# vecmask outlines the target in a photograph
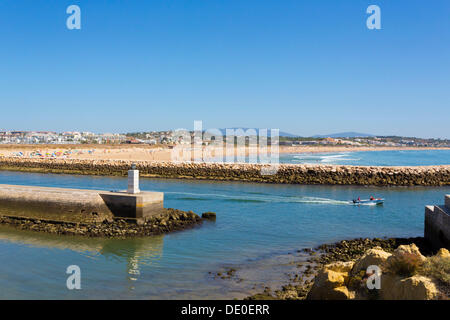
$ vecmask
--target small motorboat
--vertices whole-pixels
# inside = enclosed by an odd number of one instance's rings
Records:
[[[357,205],[379,205],[384,203],[384,199],[382,198],[378,198],[376,199],[370,199],[358,200],[354,200],[350,203],[352,204]]]

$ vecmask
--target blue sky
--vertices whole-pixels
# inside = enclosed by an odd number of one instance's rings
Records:
[[[357,131],[367,133],[450,138],[450,0],[408,1],[242,0],[98,0],[94,1],[30,0],[1,0],[0,5],[0,129],[43,130],[87,130],[97,132],[119,132],[184,128],[193,129],[193,120],[203,120],[204,128],[241,127],[274,128],[302,135],[322,134],[346,131]],[[68,30],[66,26],[66,8],[72,4],[80,5],[82,15],[82,30]],[[366,26],[366,8],[372,4],[380,5],[382,30],[369,30]]]

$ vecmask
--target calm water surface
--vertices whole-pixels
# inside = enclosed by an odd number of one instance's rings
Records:
[[[348,186],[310,186],[199,182],[176,180],[159,180],[141,179],[141,190],[165,191],[165,206],[198,212],[213,211],[217,213],[217,221],[205,223],[200,227],[163,236],[123,240],[111,239],[93,239],[78,237],[49,235],[0,227],[0,299],[19,299],[23,298],[42,299],[130,299],[211,299],[243,297],[268,285],[280,284],[280,280],[287,280],[285,273],[292,269],[292,261],[299,258],[298,249],[355,237],[406,237],[423,235],[424,205],[443,202],[444,193],[450,193],[450,187],[383,188]],[[109,190],[126,188],[126,178],[0,172],[0,183]],[[82,290],[66,290],[66,267],[73,264],[78,265],[82,273]],[[366,198],[371,195],[387,198],[386,203],[378,207],[348,205],[347,201],[356,197]],[[237,268],[240,281],[216,279],[209,272],[218,272],[228,267]]]
[[[450,150],[390,150],[386,151],[370,151],[348,152],[304,154],[284,154],[280,155],[280,162],[284,163],[313,164],[325,164],[348,165],[377,166],[415,166],[438,165],[450,165]]]

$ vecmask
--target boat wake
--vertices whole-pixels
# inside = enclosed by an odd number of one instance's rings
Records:
[[[342,205],[354,204],[350,201],[346,201],[318,197],[296,196],[285,196],[261,195],[233,195],[221,194],[207,193],[209,194],[201,193],[177,192],[164,192],[167,194],[175,195],[174,200],[195,200],[199,201],[210,200],[220,200],[228,202],[237,202],[260,203],[292,203],[315,204]]]

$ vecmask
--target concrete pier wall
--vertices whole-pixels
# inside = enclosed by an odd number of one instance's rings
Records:
[[[0,158],[0,170],[6,170],[34,172],[126,176],[132,163],[135,163],[142,177],[173,178],[223,181],[235,181],[290,184],[313,184],[346,185],[409,186],[419,185],[426,186],[441,186],[450,185],[450,166],[392,167],[375,167],[353,166],[283,164],[277,166],[276,174],[261,174],[262,169],[271,167],[266,165],[256,164],[229,164],[207,163],[179,163],[148,161],[90,160],[61,159]]]
[[[450,195],[445,195],[445,204],[441,206],[425,206],[425,227],[424,234],[425,238],[430,242],[435,249],[444,248],[450,249]]]
[[[98,223],[106,220],[111,221],[115,218],[127,218],[142,222],[147,218],[160,213],[163,208],[163,193],[159,192],[142,192],[138,194],[128,194],[124,192],[108,192],[97,190],[92,190],[57,188],[27,186],[5,185],[0,185],[0,215],[4,216],[29,218],[53,221],[83,223]]]

